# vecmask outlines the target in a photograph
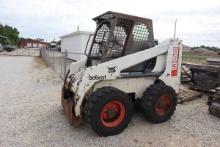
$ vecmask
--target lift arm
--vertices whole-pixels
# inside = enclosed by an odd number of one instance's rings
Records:
[[[99,65],[97,66],[103,67],[103,68],[107,66],[110,67],[116,67],[119,72],[123,70],[131,67],[148,60],[163,54],[167,52],[170,44],[170,40],[168,40],[157,46],[149,49],[146,49],[142,51],[135,53],[127,55],[128,56],[121,57]]]

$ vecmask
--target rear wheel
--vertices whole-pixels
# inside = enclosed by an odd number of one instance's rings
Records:
[[[177,97],[174,89],[162,83],[158,83],[158,84],[151,85],[145,92],[143,96],[142,101],[140,104],[142,111],[146,119],[154,123],[161,123],[167,121],[173,114],[176,108],[177,102]]]
[[[95,132],[101,136],[109,136],[117,134],[121,132],[126,128],[130,121],[132,117],[133,113],[133,104],[129,96],[123,92],[115,88],[111,87],[105,87],[99,89],[93,93],[92,94],[87,100],[85,106],[85,116],[87,120],[90,124],[92,128]]]

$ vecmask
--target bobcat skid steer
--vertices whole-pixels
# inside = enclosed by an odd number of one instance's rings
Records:
[[[97,26],[90,49],[85,51],[86,57],[82,60],[71,64],[62,89],[62,105],[66,114],[70,121],[75,126],[79,126],[82,121],[88,122],[94,131],[101,136],[108,136],[117,134],[123,131],[129,123],[132,117],[134,109],[134,103],[138,102],[141,109],[146,119],[154,123],[161,123],[169,119],[173,114],[175,110],[177,102],[177,94],[179,91],[182,56],[182,42],[178,40],[174,40],[170,39],[156,46],[153,34],[152,20],[124,14],[112,12],[107,12],[93,19],[97,24]]]

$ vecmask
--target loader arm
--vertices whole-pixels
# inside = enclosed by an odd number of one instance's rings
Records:
[[[155,47],[147,49],[144,50],[136,53],[130,54],[126,56],[118,58],[119,59],[112,60],[108,62],[106,62],[102,64],[97,65],[96,67],[101,67],[105,68],[106,66],[111,67],[115,67],[116,65],[117,70],[120,72],[126,69],[131,67],[148,60],[163,54],[167,52],[169,45],[169,41],[167,41]],[[118,74],[117,76],[119,76]]]

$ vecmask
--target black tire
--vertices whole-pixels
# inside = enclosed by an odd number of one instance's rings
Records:
[[[111,87],[104,87],[97,90],[91,94],[91,96],[86,99],[85,108],[85,117],[91,126],[94,132],[101,136],[110,136],[118,134],[124,130],[128,125],[133,115],[134,107],[133,109],[133,104],[131,98],[125,93],[115,88]],[[108,127],[103,124],[102,113],[103,113],[103,109],[105,106],[114,101],[116,101],[123,105],[124,111],[125,109],[123,117],[118,125],[113,127]],[[120,116],[122,112],[120,111]],[[106,110],[105,113],[107,113]]]
[[[140,106],[143,114],[145,118],[149,121],[153,123],[161,123],[166,121],[171,118],[171,117],[176,109],[177,101],[177,96],[174,89],[171,87],[161,83],[156,84],[152,85],[144,92],[142,100],[140,103]],[[169,100],[168,107],[163,105],[167,105],[162,102],[161,101],[161,97],[165,97]],[[160,112],[161,110],[162,109],[157,106],[162,107],[161,104],[162,103],[163,107],[162,110],[165,109],[164,112]],[[163,108],[166,107],[168,108]]]

